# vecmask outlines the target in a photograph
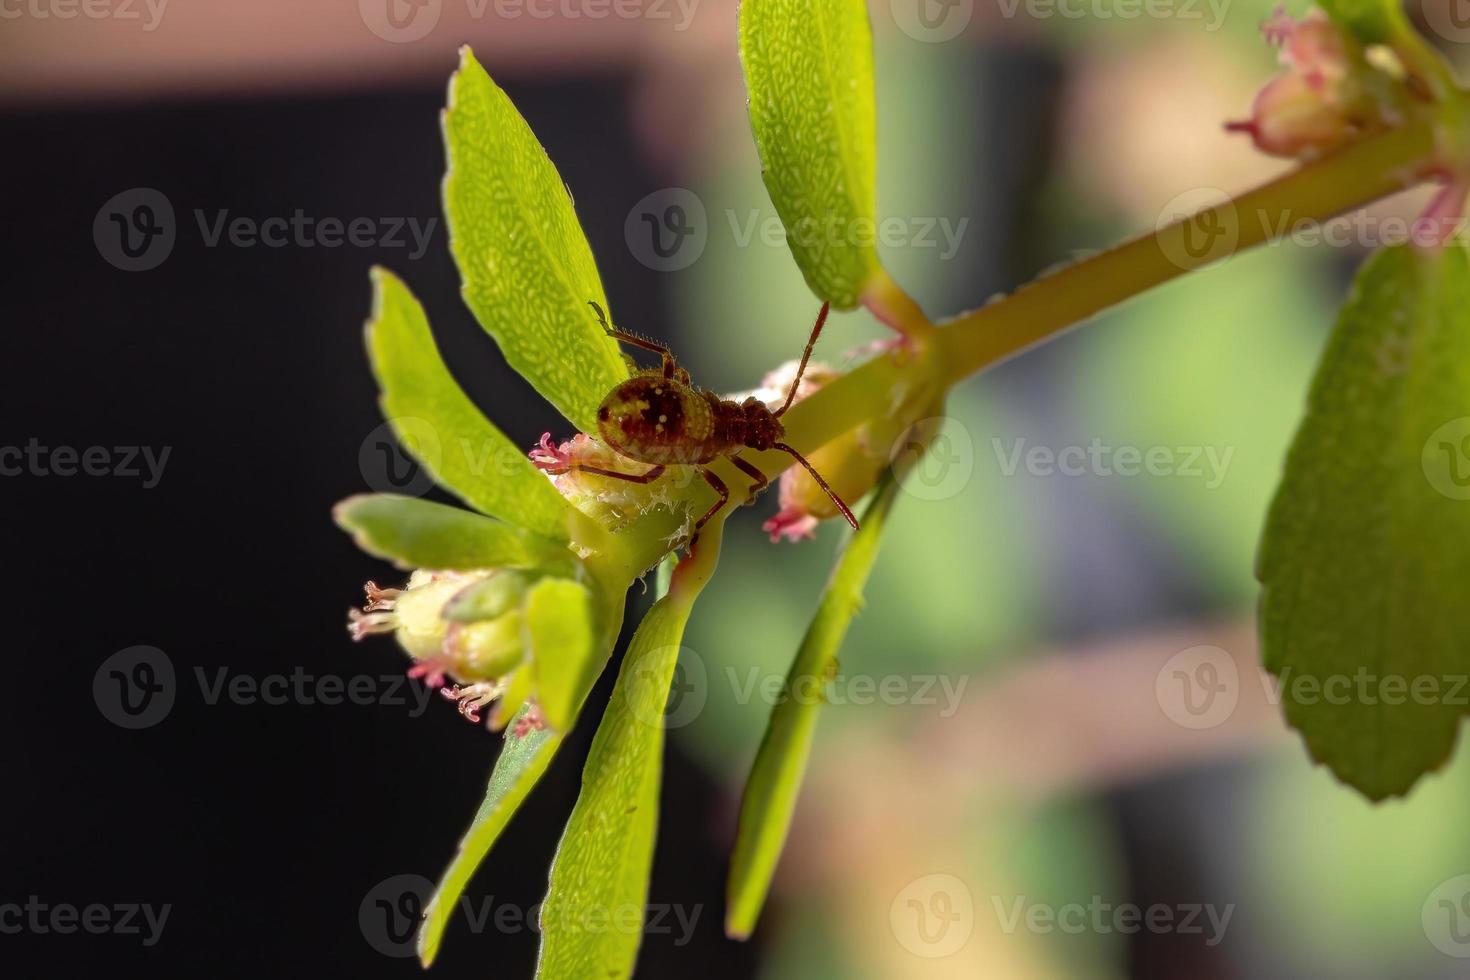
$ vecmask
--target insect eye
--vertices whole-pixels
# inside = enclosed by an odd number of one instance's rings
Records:
[[[599,407],[597,417],[600,422],[606,422],[610,416],[610,411],[606,405]]]

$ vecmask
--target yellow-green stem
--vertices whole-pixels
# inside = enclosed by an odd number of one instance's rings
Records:
[[[1321,222],[1421,181],[1436,152],[1435,132],[1429,119],[1420,121],[1365,140],[1252,191],[1072,265],[1031,283],[1000,301],[961,316],[943,325],[937,336],[947,380],[952,383],[1026,349],[1121,302],[1195,269],[1223,259],[1220,249],[1200,249],[1198,244],[1212,234],[1217,242],[1232,242],[1228,255],[1283,237],[1302,221]]]

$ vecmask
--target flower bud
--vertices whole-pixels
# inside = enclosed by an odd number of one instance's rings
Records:
[[[833,491],[844,500],[855,503],[873,487],[887,462],[883,447],[871,446],[869,426],[862,426],[845,433],[807,456],[808,461],[827,480]],[[780,510],[762,526],[774,543],[784,538],[793,541],[814,537],[818,521],[838,516],[841,511],[804,467],[792,466],[783,472],[778,483]],[[785,398],[799,365],[798,361],[789,361],[769,373],[754,395],[770,404],[779,405]],[[819,362],[808,365],[794,398],[798,402],[839,377],[842,373]]]
[[[479,710],[511,686],[512,675],[523,672],[525,656],[521,606],[527,590],[538,576],[532,573],[509,570],[458,572],[416,570],[403,589],[382,589],[370,581],[366,587],[368,601],[363,609],[350,612],[349,629],[355,640],[373,634],[392,633],[414,662],[408,675],[422,678],[429,687],[442,687],[447,677],[459,683],[444,692],[449,699],[457,701],[462,715],[479,722]]]
[[[1260,151],[1289,158],[1310,158],[1335,148],[1356,137],[1394,124],[1401,116],[1401,104],[1407,94],[1400,80],[1370,64],[1362,45],[1317,9],[1298,22],[1279,8],[1262,29],[1268,41],[1281,49],[1280,62],[1286,70],[1266,85],[1255,98],[1250,120],[1228,123],[1227,130],[1249,133]]]
[[[534,464],[548,474],[554,485],[574,507],[615,531],[654,508],[671,506],[677,498],[670,490],[688,485],[691,476],[684,467],[670,467],[664,474],[648,483],[637,483],[588,472],[586,467],[638,476],[650,469],[649,465],[634,461],[618,453],[598,438],[580,433],[557,446],[546,432],[529,455]]]

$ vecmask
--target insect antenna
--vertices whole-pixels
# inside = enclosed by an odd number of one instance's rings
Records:
[[[774,444],[772,448],[789,454],[802,464],[815,481],[837,506],[854,530],[859,529],[859,523],[848,506],[832,489],[825,480],[805,458],[802,454],[789,445],[779,442]],[[824,315],[826,309],[824,304]]]
[[[828,316],[830,304],[824,301],[809,339],[804,350],[796,375],[790,387],[784,404],[773,415],[778,418],[783,415],[790,408],[811,355],[815,344]],[[849,513],[849,520],[856,526]],[[845,505],[842,509],[847,513]]]

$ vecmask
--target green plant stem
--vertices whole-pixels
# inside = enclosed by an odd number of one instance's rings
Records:
[[[1220,260],[1222,255],[1212,250],[1196,260],[1189,255],[1188,238],[1211,228],[1235,237],[1231,255],[1284,236],[1303,221],[1321,222],[1419,182],[1436,154],[1434,130],[1429,120],[1419,122],[1372,137],[1247,193],[1070,266],[1021,288],[1009,297],[949,321],[938,333],[946,379],[951,384],[1050,338],[1108,308],[1185,273]]]

